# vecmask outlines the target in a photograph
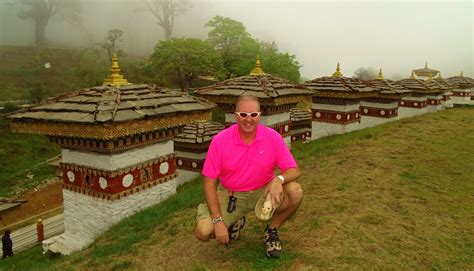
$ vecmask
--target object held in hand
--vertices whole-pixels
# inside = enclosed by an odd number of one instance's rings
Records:
[[[257,217],[259,219],[263,221],[267,221],[271,219],[275,210],[272,205],[270,193],[265,194],[261,196],[257,202],[257,203],[254,210]]]

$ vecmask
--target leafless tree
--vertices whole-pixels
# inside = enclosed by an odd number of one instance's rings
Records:
[[[373,68],[371,67],[367,68],[363,67],[361,67],[357,69],[356,70],[354,73],[353,78],[355,78],[363,80],[371,80],[375,79],[377,75],[377,71]]]
[[[102,42],[98,43],[98,46],[105,50],[107,52],[109,59],[112,59],[112,56],[114,52],[118,52],[118,42],[124,41],[123,40],[123,31],[119,29],[112,29],[108,31],[107,35]]]
[[[177,16],[185,12],[187,8],[191,7],[191,3],[190,0],[146,0],[146,4],[150,12],[155,16],[158,21],[157,24],[164,30],[165,34],[165,39],[168,40],[170,39],[173,31],[175,19]]]
[[[41,46],[47,43],[46,32],[46,28],[50,19],[54,16],[58,14],[62,15],[63,18],[72,23],[76,23],[79,22],[79,13],[81,12],[81,8],[77,1],[61,0],[20,0],[18,3],[22,4],[25,8],[16,15],[22,19],[33,19],[35,26],[35,46]]]

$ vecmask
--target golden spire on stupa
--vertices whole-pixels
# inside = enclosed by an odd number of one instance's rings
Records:
[[[384,80],[383,73],[382,75],[382,70],[380,67],[379,72],[375,79],[378,80]]]
[[[105,79],[104,80],[103,85],[106,86],[116,86],[129,85],[128,80],[124,79],[119,66],[118,62],[118,58],[116,53],[115,52],[112,58],[112,62],[111,69],[110,68],[111,74]]]
[[[260,60],[260,58],[258,54],[256,58],[256,62],[255,66],[250,73],[250,75],[263,75],[266,73],[262,70]]]
[[[340,70],[340,65],[338,61],[337,65],[336,70],[332,75],[334,77],[339,77],[337,78],[343,77],[343,75]]]
[[[430,72],[428,79],[426,80],[430,81],[433,80],[432,74]]]
[[[423,68],[427,69],[428,68],[427,61],[425,61],[425,67]]]
[[[412,71],[410,78],[411,79],[416,79],[416,76],[414,71]]]

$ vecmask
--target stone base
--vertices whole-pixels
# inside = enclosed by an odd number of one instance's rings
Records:
[[[177,169],[178,173],[178,177],[174,180],[177,182],[177,186],[179,186],[192,180],[201,174],[200,172],[191,171],[182,169]]]
[[[337,134],[342,134],[361,129],[360,123],[358,122],[351,123],[347,124],[338,124],[334,123],[318,122],[314,122],[313,120],[312,125],[312,135],[311,140],[314,140],[319,138]]]
[[[118,200],[110,201],[103,199],[93,197],[67,190],[63,190],[64,206],[64,214],[65,234],[43,241],[43,247],[45,253],[49,250],[55,253],[59,253],[67,255],[74,251],[82,249],[92,243],[97,237],[119,221],[145,208],[163,201],[171,195],[176,193],[177,181],[174,179],[169,181],[122,198]]]
[[[471,104],[470,96],[462,97],[452,96],[451,99],[452,97],[453,104],[455,104],[466,105]]]
[[[362,115],[361,117],[360,128],[363,129],[386,123],[397,120],[397,117],[387,118],[381,118],[377,117],[367,116]]]
[[[398,119],[400,119],[415,116],[424,114],[427,112],[427,108],[421,108],[403,107],[399,107],[398,114]]]
[[[443,110],[443,106],[441,104],[439,105],[428,105],[427,107],[427,111],[428,113],[432,112],[436,112],[442,110]]]

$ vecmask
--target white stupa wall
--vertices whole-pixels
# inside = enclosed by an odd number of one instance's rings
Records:
[[[398,102],[396,101],[388,103],[380,103],[364,101],[361,101],[360,105],[361,107],[361,115],[360,128],[363,129],[390,122],[398,119],[394,111],[398,111]],[[362,107],[366,107],[385,110],[383,111],[390,112],[394,116],[383,117],[379,117],[364,115],[362,111]]]
[[[427,103],[427,99],[426,95],[421,97],[403,97],[401,101],[400,102],[398,112],[398,119],[420,115],[425,114],[427,111],[427,107],[420,108],[408,107],[404,107],[403,104],[406,101],[411,101],[419,103]]]
[[[337,134],[341,134],[350,132],[361,129],[360,128],[360,126],[359,122],[352,123],[344,125],[340,124],[321,122],[317,122],[313,121],[312,124],[312,135],[311,140],[313,140],[324,137]]]
[[[453,94],[451,97],[454,105],[458,104],[460,105],[464,105],[471,104],[471,89],[455,89],[451,92],[453,92]]]
[[[63,189],[65,233],[59,236],[43,241],[43,249],[64,254],[68,254],[72,252],[83,248],[93,242],[95,238],[104,232],[110,227],[122,219],[131,215],[142,209],[158,203],[175,193],[178,185],[175,178],[166,182],[128,195],[115,200],[108,200],[95,197],[64,189]],[[167,140],[167,141],[135,149],[130,150],[117,154],[102,154],[63,149],[62,152],[62,162],[111,171],[132,166],[156,158],[173,153],[173,140]]]
[[[359,110],[360,104],[360,103],[353,104],[347,105],[339,105],[327,104],[313,103],[312,105],[312,109],[317,110],[337,111],[338,112],[350,112],[354,111]]]
[[[199,172],[181,169],[177,169],[178,173],[178,177],[174,180],[177,184],[177,187],[192,180],[202,174]]]
[[[441,103],[437,105],[433,104],[433,100],[437,100],[441,101],[443,99],[442,95],[429,95],[431,96],[427,96],[428,101],[427,112],[436,112],[444,109],[443,105]]]
[[[62,159],[62,163],[68,163],[100,169],[105,170],[114,170],[127,167],[165,155],[173,153],[174,145],[173,140],[169,140],[157,143],[143,147],[133,149],[117,154],[103,154],[88,152],[66,149],[61,149]]]
[[[109,201],[102,199],[85,195],[67,190],[63,190],[64,206],[64,218],[65,232],[62,236],[52,238],[62,241],[62,246],[69,248],[69,252],[79,250],[91,244],[97,237],[119,221],[145,208],[158,203],[164,200],[176,192],[177,182],[172,180],[133,194],[114,201]],[[52,243],[48,239],[46,243]]]

